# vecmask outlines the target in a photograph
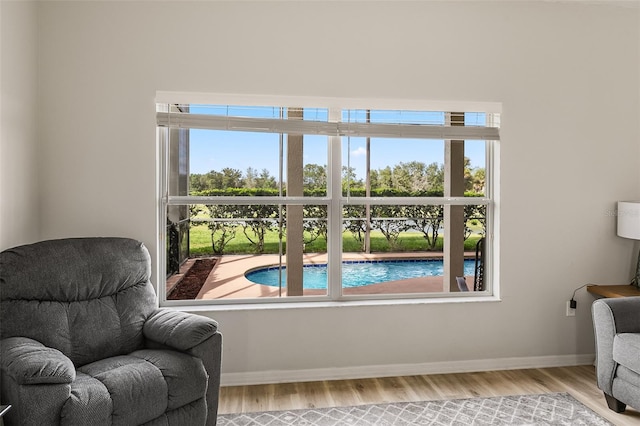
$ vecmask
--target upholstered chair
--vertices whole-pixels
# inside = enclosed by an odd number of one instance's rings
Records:
[[[595,331],[596,351],[596,363],[597,385],[603,392],[610,409],[619,412],[625,411],[627,405],[640,411],[640,297],[630,297],[626,298],[616,298],[598,299],[592,305],[592,314]]]
[[[141,242],[123,238],[78,238],[46,241],[5,250],[0,255],[0,327],[1,403],[13,405],[4,419],[6,425],[91,425],[216,425],[221,356],[221,338],[216,322],[205,317],[157,307],[155,292],[150,281],[151,269],[149,252]]]

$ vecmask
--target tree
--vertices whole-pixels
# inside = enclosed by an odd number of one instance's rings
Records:
[[[402,162],[395,166],[393,170],[395,187],[397,189],[415,192],[424,191],[428,189],[428,184],[427,167],[424,162],[412,161],[407,163]]]
[[[382,169],[374,170],[371,171],[371,188],[374,190],[391,189],[408,192],[442,192],[444,188],[444,166],[436,162],[427,164],[417,161],[403,162],[396,165],[392,168],[388,166]]]
[[[236,169],[228,168],[222,168],[221,185],[217,188],[221,189],[232,188],[240,188],[245,187],[245,183],[241,171]]]
[[[444,219],[444,205],[414,205],[406,207],[406,215],[409,220],[410,228],[421,232],[426,241],[429,250],[435,250],[441,226]]]
[[[265,237],[266,233],[274,228],[277,223],[276,220],[278,212],[278,206],[274,205],[268,205],[260,204],[258,205],[237,205],[238,217],[243,230],[243,233],[249,242],[254,246],[256,253],[264,253]]]
[[[210,189],[222,189],[222,175],[218,172],[213,170],[209,172],[204,174],[190,174],[190,188],[191,192],[195,192],[202,191]]]
[[[394,188],[393,181],[393,176],[392,169],[388,166],[383,169],[380,169],[375,173],[376,177],[376,182],[375,185],[372,178],[372,182],[371,189],[390,189]],[[373,170],[372,172],[372,176],[374,175]]]
[[[224,189],[228,187],[241,187],[236,185],[241,181],[242,173],[238,170],[227,168],[225,168],[222,173],[214,170],[212,170],[204,174],[190,174],[190,186],[191,192],[195,192],[213,189]],[[233,185],[231,186],[224,186],[226,185]]]
[[[206,189],[204,176],[201,174],[190,174],[189,179],[189,187],[191,191],[201,191],[205,189]]]
[[[236,218],[236,206],[230,205],[206,205],[210,219],[207,224],[211,234],[211,239],[212,249],[215,254],[223,254],[225,246],[236,236],[236,230],[239,224],[233,220]]]
[[[467,185],[466,189],[478,193],[484,193],[485,187],[485,175],[486,173],[485,168],[476,168],[471,171],[469,181]]]
[[[344,228],[351,233],[353,237],[361,246],[361,250],[365,249],[366,220],[365,217],[365,205],[345,205],[343,208]]]
[[[468,226],[469,222],[477,221],[481,226],[480,230],[480,234],[482,237],[486,236],[486,205],[465,205],[464,209],[464,213],[465,227],[464,236],[465,240],[469,238],[472,234],[472,230]]]
[[[372,212],[371,225],[372,229],[380,230],[386,239],[391,250],[394,250],[399,248],[398,240],[400,233],[410,229],[409,222],[402,218],[403,214],[403,206],[389,205],[377,205],[372,207]]]
[[[321,237],[323,237],[326,242],[327,240],[327,205],[304,205],[304,214],[303,229],[305,232],[304,243],[309,244]]]
[[[403,165],[406,164],[401,162],[393,167],[392,174],[392,188],[404,191],[411,191],[411,177],[408,169]]]
[[[345,193],[347,189],[360,188],[364,187],[364,183],[362,179],[358,179],[355,170],[356,169],[352,167],[342,166],[342,189]]]
[[[248,167],[244,178],[244,186],[247,188],[254,188],[258,187],[257,182],[257,170],[251,167]]]
[[[277,183],[275,177],[271,176],[269,172],[266,168],[263,168],[256,180],[256,186],[259,188],[264,188],[277,189]]]
[[[327,173],[326,166],[322,166],[315,164],[305,164],[303,171],[303,183],[304,189],[312,191],[315,190],[326,190],[327,182]]]
[[[444,165],[434,162],[428,165],[425,172],[427,185],[425,189],[428,191],[437,192],[444,192]]]

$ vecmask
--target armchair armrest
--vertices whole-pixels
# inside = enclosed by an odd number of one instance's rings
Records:
[[[157,309],[146,321],[143,328],[143,333],[146,338],[158,343],[180,350],[186,351],[200,344],[215,334],[218,326],[217,322],[211,319],[198,315],[166,309]]]
[[[13,378],[17,384],[24,385],[47,384],[67,384],[73,382],[76,377],[75,368],[71,360],[58,350],[48,347],[33,339],[22,337],[12,337],[4,339],[0,342],[0,356],[3,372]]]
[[[609,298],[596,300],[592,305],[592,311],[596,348],[596,370],[598,387],[608,395],[612,395],[612,383],[617,365],[613,359],[613,342],[616,335],[620,333],[640,333],[640,297],[629,297],[625,298]]]

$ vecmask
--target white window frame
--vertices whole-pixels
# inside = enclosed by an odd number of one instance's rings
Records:
[[[169,197],[167,192],[168,164],[168,133],[164,127],[157,127],[157,181],[158,227],[157,274],[159,302],[161,306],[214,308],[270,306],[310,306],[343,305],[352,302],[359,304],[478,301],[499,301],[498,247],[499,193],[498,165],[499,159],[499,138],[486,139],[486,191],[481,204],[486,204],[486,227],[485,290],[481,292],[419,294],[343,295],[341,279],[342,243],[340,238],[331,238],[328,245],[328,287],[326,296],[298,296],[246,299],[180,300],[167,301],[166,296],[166,216],[167,206],[175,197]],[[406,100],[335,98],[282,96],[264,96],[167,92],[157,92],[156,105],[166,104],[232,105],[316,108],[328,108],[330,121],[338,121],[342,110],[351,109],[433,111],[460,111],[483,112],[493,119],[501,114],[501,104],[494,102],[451,102]],[[255,204],[258,200],[266,204],[324,204],[329,206],[328,213],[330,227],[329,234],[340,235],[342,220],[332,220],[331,217],[341,217],[346,198],[342,196],[341,179],[342,136],[329,136],[327,197],[260,197],[257,201],[254,197],[216,197],[217,201],[238,204]],[[479,198],[455,197],[406,197],[392,198],[356,197],[357,204],[457,204],[478,205]],[[181,203],[200,204],[204,201],[201,197],[178,197]],[[163,124],[163,110],[157,109],[157,123]],[[491,123],[499,128],[499,121]],[[465,129],[459,138],[464,139]],[[434,136],[438,139],[453,139]],[[193,122],[184,124],[191,127]]]

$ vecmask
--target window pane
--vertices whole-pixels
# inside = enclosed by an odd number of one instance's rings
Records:
[[[188,112],[192,114],[201,114],[219,116],[244,117],[261,118],[270,118],[275,119],[280,118],[281,114],[283,113],[282,108],[271,106],[251,106],[229,105],[195,105],[193,104],[189,106]]]
[[[465,194],[469,196],[476,196],[480,197],[485,196],[486,180],[486,141],[477,140],[465,141],[464,145],[465,165]]]
[[[183,196],[188,194],[189,182],[189,131],[186,129],[170,129],[168,133],[170,142],[169,148],[168,177],[168,190],[170,194]]]
[[[469,196],[485,196],[486,180],[486,169],[487,165],[486,158],[486,141],[480,140],[467,140],[464,144],[465,168],[465,194]],[[476,112],[465,112],[464,117],[464,126],[477,126],[482,127],[486,126],[486,113]]]
[[[450,262],[444,264],[450,271],[450,282],[449,287],[451,291],[464,290],[456,280],[464,276],[466,291],[479,291],[484,290],[484,273],[485,259],[484,240],[486,233],[486,217],[487,205],[480,205],[453,205],[444,207],[444,220],[449,222],[449,226],[444,226],[444,251]],[[445,234],[449,232],[449,237]]]
[[[353,109],[349,110],[344,110],[342,114],[342,122],[363,123],[369,122],[374,123],[399,124],[443,125],[445,121],[445,113],[438,111],[420,111],[398,110],[376,110]]]
[[[370,190],[370,196],[378,197],[383,196],[442,196],[444,185],[444,140],[406,139],[378,138],[351,138],[343,138],[343,196],[366,196],[367,170],[367,154],[370,158],[370,170],[369,174]]]
[[[326,172],[328,145],[327,136],[307,135],[282,135],[269,133],[190,129],[186,134],[171,130],[169,145],[169,162],[170,174],[169,195],[246,196],[278,196],[282,189],[282,195],[309,196],[326,196],[327,179]]]
[[[228,131],[191,129],[189,133],[189,147],[190,195],[277,195],[280,182],[279,171],[280,153],[280,136],[275,134],[248,132],[236,132]]]
[[[177,273],[181,264],[189,257],[189,216],[187,206],[169,206],[167,210],[166,239],[166,256],[167,260],[166,269],[167,276]]]
[[[465,249],[466,257],[469,258],[469,254],[473,254],[474,264],[473,276],[467,276],[467,283],[470,290],[475,291],[481,291],[486,290],[485,281],[485,268],[486,260],[485,239],[487,232],[487,224],[486,219],[487,205],[466,205],[464,208],[464,227]]]
[[[168,211],[177,209],[190,212],[190,218],[182,223],[183,228],[188,230],[189,252],[186,258],[174,261],[172,257],[167,256],[167,264],[180,266],[168,272],[167,287],[168,299],[185,299],[171,296],[179,293],[182,277],[195,262],[212,258],[216,265],[211,272],[201,278],[200,288],[192,298],[200,300],[227,299],[246,299],[268,297],[303,296],[327,295],[326,253],[327,247],[327,205],[294,205],[282,206],[271,204],[236,205],[228,204],[211,204],[211,205],[169,206]],[[169,223],[167,227],[167,241],[172,240],[172,233],[177,224]],[[298,241],[297,245],[287,244],[287,240]],[[287,275],[291,275],[291,280],[287,281]]]
[[[303,184],[305,196],[327,196],[327,175],[328,153],[328,139],[326,136],[304,135],[303,158]]]
[[[439,292],[443,291],[442,261],[443,257],[443,205],[370,205],[349,204],[345,206],[343,213],[343,264],[342,287],[345,295],[358,294],[385,294]]]
[[[343,225],[344,229],[343,246],[343,252],[360,252],[365,250],[367,228],[370,233],[370,240],[369,251],[374,252],[383,252],[442,251],[442,234],[444,215],[444,205],[371,205],[347,204],[343,210]]]
[[[481,243],[486,231],[486,205],[452,206],[453,210],[464,211],[464,219],[456,224],[460,228],[451,230],[461,236],[464,229],[464,241],[457,254],[445,252],[445,221],[447,216],[444,205],[373,205],[347,204],[343,210],[343,264],[342,279],[343,295],[372,294],[435,293],[454,291],[444,280],[444,256],[460,257],[462,272],[454,275],[464,276],[470,290],[474,290],[474,281],[482,287],[483,272],[484,260]],[[476,256],[476,247],[479,252]]]
[[[342,181],[343,195],[352,197],[367,196],[367,155],[370,159],[369,182],[369,196],[375,197],[400,196],[408,197],[415,196],[443,196],[445,177],[445,141],[439,140],[373,138],[369,139],[352,137],[343,139],[343,166]],[[485,195],[486,179],[486,141],[480,140],[464,141],[464,170],[459,172],[464,174],[465,195],[470,196],[481,197]]]
[[[286,118],[298,114],[301,108],[292,107],[258,106],[220,105],[196,105],[192,104],[184,110],[192,114],[201,114],[218,116],[235,117],[255,118],[276,119]],[[317,121],[326,122],[328,119],[328,110],[325,108],[303,108],[303,119],[306,121]]]

